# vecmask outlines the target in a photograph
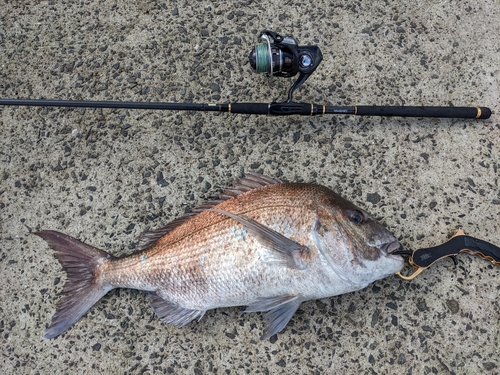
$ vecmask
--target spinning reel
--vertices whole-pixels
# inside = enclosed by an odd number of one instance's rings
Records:
[[[261,43],[256,45],[249,55],[250,64],[253,70],[257,73],[263,73],[269,77],[275,76],[280,77],[292,77],[299,73],[299,77],[289,90],[287,103],[292,102],[292,96],[294,91],[311,75],[321,62],[323,57],[319,47],[317,46],[298,46],[297,42],[293,37],[289,36],[284,37],[272,31],[264,30],[260,37]]]

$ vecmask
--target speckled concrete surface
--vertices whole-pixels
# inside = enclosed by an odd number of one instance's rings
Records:
[[[378,104],[489,106],[494,114],[486,121],[357,117],[277,118],[205,113],[0,107],[0,215],[2,230],[0,253],[0,340],[2,372],[11,374],[116,373],[260,374],[279,373],[353,374],[498,374],[500,370],[500,268],[476,257],[461,255],[456,269],[449,260],[440,262],[410,283],[392,276],[356,293],[303,304],[285,331],[269,340],[261,341],[262,321],[258,314],[241,315],[241,308],[211,310],[201,321],[179,329],[159,322],[141,291],[113,290],[67,333],[53,340],[42,340],[66,276],[44,242],[29,232],[41,229],[57,229],[117,255],[130,254],[141,231],[161,226],[218,193],[248,170],[292,181],[316,182],[330,187],[371,212],[410,249],[441,243],[459,226],[471,235],[500,244],[500,174],[499,75],[500,5],[498,1],[334,1],[256,3],[252,2],[84,1],[0,1],[0,97],[205,102],[266,101],[283,98],[291,81],[277,78],[270,83],[250,71],[246,56],[263,28],[295,36],[302,44],[318,44],[325,61],[295,96],[297,100],[337,105]]]

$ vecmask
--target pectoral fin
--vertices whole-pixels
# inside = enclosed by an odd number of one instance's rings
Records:
[[[215,212],[229,217],[237,221],[244,226],[250,233],[256,237],[263,246],[275,251],[284,257],[289,267],[301,270],[308,268],[305,259],[311,250],[307,247],[302,245],[265,226],[250,218],[241,215],[237,215],[221,209],[212,208],[209,211]]]
[[[244,312],[253,312],[268,311],[264,316],[265,328],[262,339],[266,339],[270,337],[284,329],[301,304],[303,300],[296,296],[279,296],[270,298],[260,299],[248,307]]]

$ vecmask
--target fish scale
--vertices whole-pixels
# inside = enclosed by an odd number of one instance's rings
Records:
[[[181,326],[202,317],[206,310],[234,306],[247,306],[247,312],[267,311],[264,317],[266,325],[263,337],[269,337],[283,329],[303,301],[346,293],[363,288],[373,281],[397,272],[403,267],[403,257],[386,253],[389,243],[394,250],[398,247],[396,238],[379,224],[367,213],[323,186],[310,184],[286,183],[268,177],[251,174],[237,182],[233,188],[224,192],[219,199],[205,204],[186,216],[175,220],[164,227],[144,234],[138,252],[118,259],[59,232],[45,231],[37,233],[56,250],[56,256],[68,272],[68,281],[50,327],[43,337],[50,338],[59,335],[71,326],[96,302],[112,288],[133,288],[146,291],[156,313],[163,321]]]

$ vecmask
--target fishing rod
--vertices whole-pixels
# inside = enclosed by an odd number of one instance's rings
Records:
[[[323,58],[319,46],[299,46],[297,41],[291,36],[283,36],[265,29],[260,36],[260,43],[253,48],[249,55],[250,66],[257,73],[263,73],[269,77],[292,77],[299,74],[297,79],[288,91],[288,96],[286,102],[256,103],[230,103],[220,104],[198,103],[146,102],[98,101],[30,99],[0,99],[0,105],[21,106],[68,107],[105,108],[140,109],[162,110],[226,112],[240,114],[271,115],[283,116],[288,115],[318,115],[335,114],[369,116],[389,116],[488,119],[491,115],[491,110],[486,107],[450,107],[428,106],[334,106],[309,103],[298,103],[293,101],[293,93],[304,83],[320,64]]]

